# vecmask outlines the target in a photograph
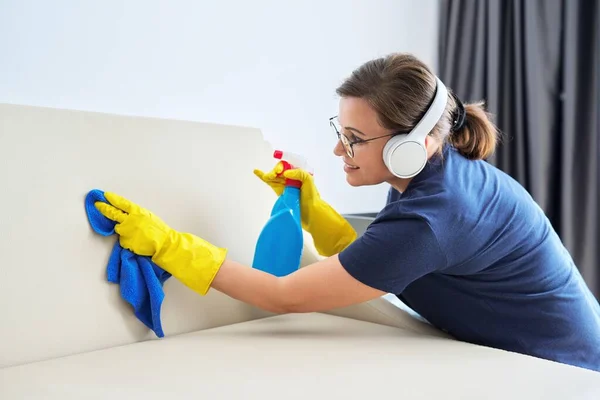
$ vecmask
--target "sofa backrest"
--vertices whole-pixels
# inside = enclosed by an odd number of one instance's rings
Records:
[[[0,367],[13,365],[157,338],[134,315],[130,305],[122,299],[118,285],[107,282],[106,267],[116,236],[103,237],[91,230],[84,208],[84,197],[93,188],[118,193],[151,210],[176,229],[193,233],[215,244],[229,248],[229,257],[251,266],[257,237],[268,217],[276,197],[272,190],[253,175],[253,168],[270,169],[275,165],[272,148],[257,129],[194,122],[112,115],[99,113],[2,104],[0,110],[0,180],[2,187],[0,222],[0,314],[3,322],[0,331]],[[172,277],[164,285],[165,297],[162,309],[162,325],[166,336],[254,319],[271,315],[212,290],[204,297],[197,295]],[[313,246],[307,241],[302,265],[316,260]]]

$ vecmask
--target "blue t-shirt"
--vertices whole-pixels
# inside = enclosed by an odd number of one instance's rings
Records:
[[[364,284],[393,294],[435,326],[463,341],[525,354],[600,371],[600,306],[584,282],[572,259],[541,209],[522,186],[508,175],[485,161],[468,160],[450,146],[446,146],[442,157],[434,157],[420,174],[413,179],[403,193],[391,189],[385,206],[361,237],[339,254],[340,262],[350,274]]]

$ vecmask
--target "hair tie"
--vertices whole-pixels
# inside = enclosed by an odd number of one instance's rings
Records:
[[[451,94],[455,100],[457,107],[454,117],[453,125],[451,129],[454,133],[455,132],[459,131],[464,125],[466,118],[466,112],[463,104],[461,100],[453,93]]]

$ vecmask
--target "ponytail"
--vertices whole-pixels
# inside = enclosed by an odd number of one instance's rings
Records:
[[[483,102],[464,104],[465,116],[465,121],[459,129],[448,136],[448,140],[453,147],[466,158],[474,160],[482,159],[486,159],[494,153],[499,138],[499,134],[497,129],[490,119],[489,114],[483,109]]]

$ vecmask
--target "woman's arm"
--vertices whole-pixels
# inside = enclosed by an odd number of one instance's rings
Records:
[[[364,302],[385,295],[386,293],[363,284],[352,277],[342,266],[336,254],[328,258],[300,269],[294,273],[280,278],[227,259],[222,264],[211,285],[215,289],[231,297],[265,310],[277,313],[300,313],[322,311]]]
[[[153,261],[187,286],[203,296],[211,287],[229,296],[260,308],[277,313],[321,311],[363,302],[385,294],[361,283],[352,277],[341,264],[337,254],[305,267],[285,277],[279,278],[264,272],[227,259],[227,250],[216,246],[199,237],[189,233],[181,233],[171,228],[161,219],[146,209],[112,192],[103,193],[110,204],[98,201],[94,206],[106,217],[116,222],[115,231],[119,236],[120,245],[139,255],[151,256]]]

